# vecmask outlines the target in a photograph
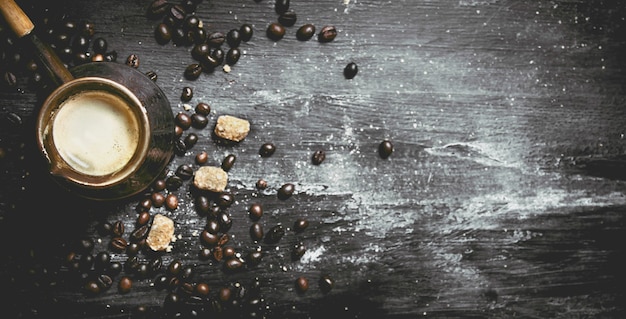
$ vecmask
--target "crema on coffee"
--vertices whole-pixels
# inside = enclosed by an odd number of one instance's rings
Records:
[[[104,90],[83,91],[64,100],[53,116],[51,128],[51,135],[59,155],[71,168],[83,174],[94,176],[101,176],[113,174],[126,166],[137,150],[140,137],[140,124],[127,102],[119,96]]]

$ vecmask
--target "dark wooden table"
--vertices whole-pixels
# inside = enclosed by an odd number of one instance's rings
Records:
[[[152,207],[150,214],[162,213],[175,221],[177,238],[170,251],[161,255],[164,268],[175,258],[194,268],[193,283],[209,283],[210,298],[183,300],[182,316],[209,317],[219,287],[245,288],[235,304],[224,305],[221,314],[235,317],[264,316],[270,318],[388,318],[443,317],[496,318],[624,318],[625,277],[626,81],[626,6],[618,1],[510,1],[506,0],[400,1],[336,0],[290,1],[298,19],[280,42],[267,39],[265,27],[277,19],[273,0],[202,1],[195,12],[208,30],[225,32],[249,22],[254,28],[253,39],[240,45],[243,55],[228,74],[220,69],[192,81],[183,78],[184,67],[193,62],[189,46],[156,43],[153,31],[159,20],[145,17],[150,0],[110,1],[23,1],[19,1],[28,13],[48,7],[94,23],[96,32],[118,55],[117,64],[133,53],[140,57],[139,71],[155,72],[176,113],[189,112],[180,98],[183,86],[193,87],[194,97],[186,104],[208,103],[213,107],[208,128],[187,130],[199,135],[199,142],[183,156],[173,158],[167,175],[183,164],[194,164],[195,153],[207,151],[210,165],[218,165],[228,153],[238,157],[229,174],[228,190],[236,200],[227,210],[233,221],[228,244],[243,255],[261,245],[265,253],[260,265],[235,273],[224,272],[221,262],[199,259],[200,234],[208,218],[197,212],[188,182],[176,191],[180,206],[173,211]],[[109,250],[110,236],[96,232],[101,223],[122,221],[126,239],[134,228],[141,197],[110,203],[94,203],[64,194],[48,181],[33,144],[33,120],[42,97],[22,69],[14,86],[3,85],[0,95],[0,235],[3,241],[0,266],[1,308],[5,318],[138,318],[143,306],[150,319],[166,316],[164,301],[169,291],[154,288],[154,276],[136,279],[129,269],[114,277],[114,286],[125,273],[135,279],[130,293],[120,294],[114,287],[95,296],[85,294],[82,283],[67,264],[66,256],[82,238],[94,240],[91,254]],[[251,134],[237,146],[214,143],[210,127],[219,115],[229,114],[250,120]],[[263,204],[264,214],[260,222],[266,231],[280,223],[287,231],[275,248],[251,241],[248,230],[252,223],[246,211],[253,202]],[[304,23],[336,26],[339,35],[330,43],[295,40],[295,30]],[[287,200],[277,199],[276,191],[284,182],[296,184],[296,193]],[[380,159],[376,148],[386,138],[396,146],[390,158]],[[269,141],[278,147],[273,156],[264,159],[257,154],[260,146]],[[301,275],[310,280],[309,291],[297,294],[293,281]],[[322,292],[316,281],[325,274],[335,280],[331,292]],[[301,241],[307,250],[299,261],[290,260],[291,247]],[[296,235],[291,224],[301,216],[311,223],[305,231]],[[345,80],[342,71],[349,62],[358,63],[357,77]],[[326,159],[319,167],[310,163],[312,153],[325,149]],[[128,254],[111,252],[114,261],[127,262]],[[270,186],[261,192],[254,184],[264,178]],[[140,261],[152,258],[140,251]]]

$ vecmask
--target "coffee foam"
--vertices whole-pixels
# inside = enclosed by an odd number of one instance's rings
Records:
[[[93,176],[102,176],[112,174],[125,167],[136,152],[140,135],[140,124],[128,104],[123,98],[107,91],[87,91],[73,95],[63,102],[55,113],[52,122],[52,138],[60,156],[70,167],[81,173]]]

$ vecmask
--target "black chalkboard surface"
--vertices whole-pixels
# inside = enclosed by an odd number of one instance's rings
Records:
[[[30,63],[32,52],[24,52],[2,20],[2,84],[0,92],[0,230],[3,246],[0,263],[1,306],[5,318],[217,318],[221,317],[312,318],[510,318],[620,318],[624,316],[625,168],[625,4],[609,1],[408,0],[232,1],[22,1],[17,1],[32,18],[41,37],[53,45],[69,66],[89,60],[126,63],[149,75],[166,93],[174,114],[194,115],[199,102],[210,106],[207,124],[181,129],[177,150],[161,180],[165,184],[128,199],[112,202],[92,202],[64,192],[49,180],[35,145],[33,127],[39,105],[51,88]],[[223,34],[222,54],[237,46],[240,57],[226,68],[224,61],[191,76],[184,71],[197,61],[183,35],[157,42],[155,31],[160,23],[174,23],[179,15],[196,17],[214,42]],[[176,180],[178,167],[220,166],[227,155],[235,155],[224,194],[207,194],[194,189],[190,175]],[[141,246],[142,233],[158,213],[175,221],[175,239],[168,250],[155,253]],[[220,115],[232,115],[250,122],[249,134],[239,143],[223,143],[211,131]],[[229,32],[251,25],[252,38],[229,43]],[[266,28],[280,19],[286,25],[281,39],[268,38]],[[317,29],[309,40],[298,40],[297,29],[308,23]],[[333,27],[337,34],[331,41],[318,42],[318,33],[325,26]],[[126,250],[117,250],[109,244],[116,236],[129,244]],[[294,186],[292,195],[279,199],[280,188],[288,183]],[[392,153],[382,157],[378,145],[391,141]],[[266,142],[276,147],[270,156],[258,155]],[[352,62],[359,70],[347,79],[344,70]],[[314,152],[324,151],[324,161],[313,163]],[[84,34],[89,46],[81,46],[76,34]],[[185,88],[191,88],[193,95],[181,99]],[[287,4],[292,13],[280,14]]]

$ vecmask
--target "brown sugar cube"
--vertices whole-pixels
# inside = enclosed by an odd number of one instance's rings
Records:
[[[227,172],[220,167],[214,166],[202,166],[195,172],[194,176],[193,185],[199,189],[218,193],[224,191],[227,185],[228,180],[228,176]]]
[[[244,139],[248,134],[250,130],[250,124],[247,120],[228,115],[223,115],[218,117],[215,127],[214,132],[218,137],[229,140],[233,141],[238,142]]]
[[[174,222],[169,218],[161,214],[156,214],[153,219],[151,227],[146,240],[146,244],[154,251],[163,251],[167,249],[170,243],[174,237]]]

